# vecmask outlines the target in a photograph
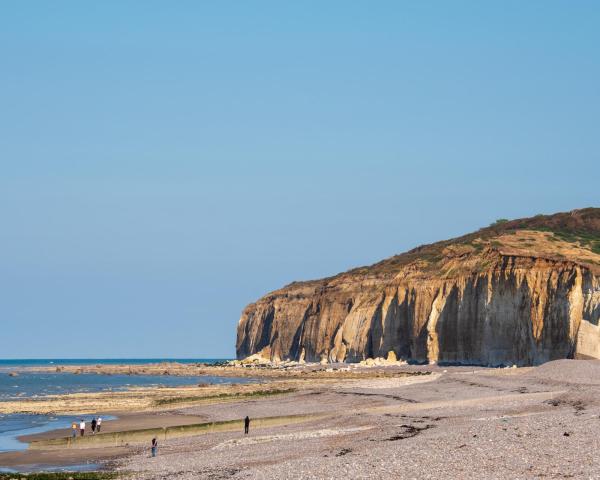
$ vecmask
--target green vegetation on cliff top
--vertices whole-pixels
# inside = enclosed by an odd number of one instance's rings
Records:
[[[492,247],[498,248],[502,245],[495,237],[523,230],[529,230],[553,233],[557,239],[582,246],[589,249],[596,254],[600,254],[600,208],[587,208],[548,215],[539,214],[533,217],[511,220],[499,219],[487,227],[463,236],[426,245],[420,246],[407,252],[389,258],[370,266],[353,269],[349,273],[375,274],[388,272],[392,273],[400,267],[416,261],[426,262],[433,270],[437,264],[443,257],[443,251],[446,247],[460,245],[468,245],[474,248],[474,252],[480,252],[484,247],[484,242],[488,241]],[[530,243],[529,247],[535,249],[535,245]]]
[[[420,246],[401,254],[396,255],[369,266],[358,267],[340,274],[318,280],[302,282],[293,282],[289,285],[312,284],[323,284],[332,279],[344,275],[393,275],[402,267],[415,262],[420,262],[422,271],[442,273],[439,266],[444,257],[444,250],[448,247],[456,247],[467,246],[475,253],[482,252],[487,245],[496,249],[502,247],[502,243],[496,238],[508,234],[513,234],[524,230],[546,232],[554,234],[549,240],[564,241],[589,250],[596,254],[600,254],[600,208],[585,208],[548,215],[538,214],[532,217],[512,220],[498,219],[489,226],[463,236]],[[523,246],[535,252],[536,246],[535,242],[528,240],[523,240]],[[479,271],[486,266],[483,260],[475,270]],[[565,256],[556,251],[554,257],[561,258]],[[600,265],[599,261],[589,259],[589,263]]]

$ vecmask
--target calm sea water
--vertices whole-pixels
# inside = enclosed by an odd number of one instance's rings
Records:
[[[14,377],[5,372],[0,372],[0,401],[17,400],[27,398],[33,398],[48,395],[85,392],[106,391],[121,391],[133,387],[179,386],[184,385],[192,385],[200,383],[238,383],[248,381],[247,379],[241,379],[213,376],[188,376],[122,375],[84,374],[60,373],[22,372]]]
[[[104,364],[108,365],[123,364],[141,365],[145,364],[165,362],[194,363],[203,363],[212,364],[229,360],[230,359],[205,359],[201,358],[195,359],[167,358],[152,358],[136,359],[131,359],[0,359],[0,369],[6,369],[22,367],[48,366],[75,365],[89,365]]]
[[[46,395],[82,392],[118,391],[134,387],[171,386],[194,385],[200,383],[242,383],[252,381],[251,379],[210,376],[195,377],[189,376],[117,375],[53,373],[24,371],[22,367],[104,364],[142,364],[174,361],[189,363],[215,363],[223,360],[213,359],[71,359],[66,360],[60,359],[34,360],[0,360],[0,402],[41,397]],[[16,414],[0,415],[0,451],[25,449],[27,445],[17,440],[19,436],[42,432],[60,428],[68,428],[75,418],[62,416]],[[89,422],[93,416],[86,415],[75,419],[84,418]],[[12,372],[17,372],[17,376],[11,376]]]

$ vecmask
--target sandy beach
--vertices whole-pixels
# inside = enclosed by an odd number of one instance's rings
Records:
[[[555,478],[595,478],[600,476],[600,462],[596,456],[600,423],[600,362],[563,360],[532,368],[489,369],[474,367],[407,366],[403,367],[357,368],[349,379],[339,372],[312,373],[313,379],[276,379],[267,383],[216,387],[211,388],[252,391],[257,395],[235,398],[230,396],[165,405],[140,412],[111,410],[119,419],[105,422],[102,433],[88,442],[65,443],[66,430],[49,432],[24,439],[33,442],[27,451],[0,454],[0,465],[20,468],[29,464],[61,465],[95,462],[135,479],[289,478],[293,479],[360,478]],[[159,438],[159,454],[151,459],[148,445],[153,435]],[[244,435],[241,421],[246,414],[251,418],[250,435]],[[274,394],[256,394],[262,390]],[[66,398],[53,401],[68,402]]]

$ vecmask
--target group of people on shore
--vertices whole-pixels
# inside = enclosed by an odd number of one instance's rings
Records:
[[[81,419],[78,423],[77,421],[72,422],[71,429],[72,433],[71,434],[72,438],[76,438],[78,429],[81,437],[85,436],[86,424],[85,419]],[[91,428],[92,434],[100,433],[102,424],[102,417],[94,417],[91,422]]]

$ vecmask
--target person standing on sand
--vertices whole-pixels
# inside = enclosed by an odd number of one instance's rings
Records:
[[[151,448],[151,455],[152,457],[156,457],[158,443],[156,438],[154,438],[152,439]]]
[[[250,420],[248,416],[246,416],[244,420],[244,433],[247,434],[249,433],[249,430]]]
[[[86,426],[84,418],[83,420],[82,418],[79,425],[80,431],[80,436],[82,436],[83,437],[85,433],[85,428]]]
[[[95,434],[96,432],[97,421],[95,417],[94,417],[91,422],[91,428],[92,434]]]
[[[72,430],[72,438],[76,438],[77,435],[78,425],[76,421],[74,421],[71,426]]]
[[[97,433],[100,433],[102,421],[102,417],[98,417],[97,422],[96,429]]]

